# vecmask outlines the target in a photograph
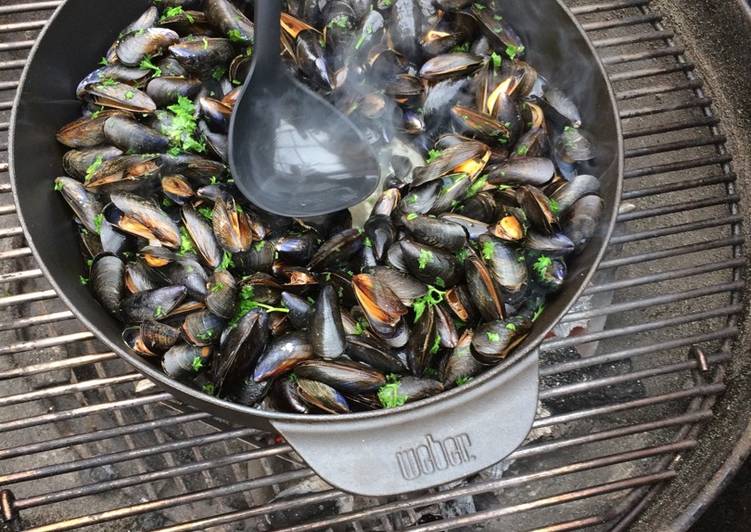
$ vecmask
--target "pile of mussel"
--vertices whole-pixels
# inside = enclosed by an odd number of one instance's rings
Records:
[[[525,44],[505,20],[501,1],[425,0],[286,0],[281,23],[284,65],[344,112],[365,132],[382,162],[384,184],[375,197],[353,209],[315,218],[291,219],[265,213],[236,190],[227,165],[227,129],[235,100],[252,60],[254,29],[247,3],[224,0],[160,0],[121,32],[96,69],[77,86],[83,116],[59,129],[57,139],[69,148],[62,161],[66,174],[53,183],[73,212],[87,268],[81,277],[107,312],[124,323],[123,340],[130,349],[160,365],[167,375],[211,394],[245,405],[288,412],[337,414],[398,406],[465,384],[506,357],[523,339],[567,276],[567,258],[581,251],[595,231],[603,209],[598,179],[584,172],[594,157],[594,141],[583,129],[576,105],[525,61]]]

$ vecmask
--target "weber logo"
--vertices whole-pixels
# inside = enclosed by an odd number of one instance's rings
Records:
[[[465,432],[456,436],[446,438],[442,440],[436,440],[429,434],[425,436],[426,442],[405,450],[401,450],[396,453],[396,457],[401,474],[405,480],[413,480],[425,475],[428,475],[475,460],[475,456],[470,453],[471,442],[469,437]]]

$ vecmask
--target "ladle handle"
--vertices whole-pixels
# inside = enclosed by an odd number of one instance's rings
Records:
[[[255,75],[268,76],[278,71],[280,63],[280,31],[281,0],[256,0],[255,5],[255,45],[253,53],[255,57]]]

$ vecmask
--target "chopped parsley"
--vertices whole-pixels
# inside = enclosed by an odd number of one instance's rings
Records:
[[[244,42],[246,40],[245,39],[242,34],[238,29],[231,29],[227,32],[227,36],[231,42],[238,43]]]
[[[508,44],[505,51],[508,57],[513,60],[524,52],[525,48],[524,46],[517,46],[512,44]]]
[[[194,137],[197,127],[195,115],[195,105],[191,99],[180,95],[176,104],[167,107],[174,115],[169,126],[165,128],[161,131],[169,137],[173,147],[169,153],[177,155],[181,151],[185,152],[189,151],[193,151],[197,153],[202,153],[206,151],[206,146],[204,142],[197,141]],[[177,149],[177,154],[172,151]]]
[[[362,32],[355,45],[355,50],[359,50],[362,46],[367,38],[369,36],[373,34],[372,26],[368,25],[364,27]]]
[[[552,259],[545,255],[541,255],[535,262],[532,267],[541,279],[544,278],[545,274],[547,270],[552,264]]]
[[[207,220],[212,222],[213,212],[213,208],[209,207],[200,207],[196,210]]]
[[[515,153],[520,156],[526,156],[528,153],[530,148],[529,145],[523,144],[519,146],[518,146]]]
[[[212,293],[216,293],[226,288],[224,284],[220,282],[213,285],[210,290]]]
[[[373,246],[372,240],[368,237],[366,236],[363,242],[363,243],[365,247],[372,248]]]
[[[478,3],[474,3],[473,6],[475,10],[481,11],[487,8],[486,7],[486,6],[482,4]]]
[[[203,384],[202,389],[203,393],[214,396],[215,392],[215,385],[212,383],[207,383]]]
[[[198,339],[205,341],[209,341],[213,339],[214,335],[214,331],[213,329],[209,329],[205,331],[196,335]]]
[[[540,304],[535,311],[531,319],[532,319],[533,322],[537,320],[542,314],[544,311],[544,304]]]
[[[174,205],[174,202],[168,197],[164,197],[162,200],[162,206],[166,208],[168,208]]]
[[[203,48],[204,50],[208,50],[209,48],[209,43],[207,38],[203,36],[202,40],[203,44]]]
[[[386,409],[396,408],[404,405],[407,401],[408,397],[399,393],[399,382],[395,381],[384,385],[378,390],[377,394],[380,404]]]
[[[513,189],[513,186],[504,184],[502,184],[497,187],[499,191],[504,191]]]
[[[560,210],[559,204],[558,204],[557,200],[550,198],[549,201],[549,207],[552,213],[557,216],[559,214]]]
[[[180,227],[180,248],[178,253],[181,255],[186,255],[184,254],[195,252],[195,246],[192,238],[185,227]]]
[[[104,66],[104,67],[109,66],[109,62],[106,57],[102,56],[99,62],[99,65]]]
[[[95,229],[97,234],[100,234],[101,232],[102,225],[104,221],[104,214],[100,213],[94,217],[94,221]]]
[[[151,57],[147,55],[139,64],[139,68],[143,70],[153,70],[153,77],[157,78],[162,76],[162,71],[160,67],[153,63]]]
[[[220,66],[215,68],[212,72],[211,77],[217,81],[219,81],[223,78],[227,71],[228,70],[224,67]]]
[[[417,202],[417,194],[409,194],[411,195],[407,196],[407,204],[411,205],[415,205]]]
[[[252,285],[246,285],[241,288],[235,311],[235,315],[228,325],[233,326],[253,309],[260,308],[270,312],[289,313],[289,309],[282,307],[275,307],[258,302],[254,300],[254,289]]]
[[[429,351],[431,355],[435,355],[440,350],[441,342],[440,335],[436,335]]]
[[[253,247],[256,252],[259,252],[263,250],[266,244],[266,241],[262,240],[260,241],[255,243]]]
[[[53,189],[56,191],[60,191],[64,188],[64,184],[62,180],[58,179],[56,179],[54,183]]]
[[[505,325],[506,329],[507,329],[512,332],[516,332],[517,330],[517,325],[511,322]]]
[[[488,179],[488,175],[483,175],[474,181],[468,190],[466,194],[465,198],[470,198],[476,195],[483,190],[487,183]]]
[[[415,315],[414,322],[417,323],[428,306],[435,306],[444,301],[446,292],[438,289],[428,284],[428,292],[423,296],[415,300],[412,305]]]
[[[484,241],[482,248],[482,255],[485,260],[491,260],[493,257],[495,249],[492,241]]]
[[[176,17],[184,14],[189,22],[192,24],[195,22],[195,18],[190,14],[185,12],[181,6],[174,6],[166,9],[164,13],[160,19],[160,23],[161,22],[169,18]]]
[[[469,52],[471,44],[472,43],[466,42],[465,43],[458,45],[454,46],[450,51],[450,52],[455,53],[465,53]]]
[[[499,334],[494,332],[487,332],[486,335],[489,341],[494,343],[498,342],[502,339],[501,338]]]
[[[88,284],[89,280],[88,278],[81,275],[79,277],[80,284],[85,286],[86,285]]]
[[[155,310],[154,311],[154,317],[157,319],[163,318],[166,314],[162,306],[157,306]]]
[[[440,276],[435,278],[435,284],[437,287],[444,288],[446,287],[445,280],[441,277]]]
[[[197,356],[193,358],[191,365],[193,370],[196,372],[200,371],[203,367],[204,362],[202,358],[199,356]]]
[[[354,334],[358,336],[362,335],[367,329],[368,325],[369,324],[361,319],[356,322],[355,321],[355,325]]]
[[[342,14],[335,17],[327,24],[327,28],[338,28],[348,30],[346,29],[351,29],[351,25],[348,17]]]
[[[469,377],[469,376],[464,375],[459,377],[455,380],[456,387],[457,386],[462,386],[468,383],[473,380],[473,377]]]
[[[125,93],[125,97],[127,100],[131,100],[135,97],[135,93],[131,90],[130,90]]]
[[[111,78],[105,78],[99,83],[105,87],[109,87],[117,85],[117,81]]]
[[[502,57],[497,53],[493,52],[490,57],[490,59],[494,69],[498,70],[501,66],[502,61]]]
[[[462,264],[464,264],[464,263],[468,257],[469,253],[470,252],[466,249],[461,249],[456,253],[456,257],[458,261]]]
[[[429,263],[433,258],[433,253],[430,251],[425,249],[421,249],[418,259],[418,266],[420,270],[426,269]]]
[[[433,162],[441,156],[443,152],[440,150],[431,149],[428,153],[428,156],[426,160],[427,164],[431,164]]]
[[[218,268],[218,269],[222,270],[226,270],[231,267],[234,267],[234,263],[232,258],[232,254],[227,251],[223,252],[222,260]]]
[[[418,213],[409,213],[406,217],[406,219],[410,221],[414,220],[419,217]]]

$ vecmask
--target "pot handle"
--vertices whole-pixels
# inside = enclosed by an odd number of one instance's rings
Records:
[[[538,385],[538,352],[534,351],[496,377],[471,388],[453,398],[412,410],[399,411],[381,418],[348,419],[332,417],[330,422],[314,423],[280,420],[271,421],[273,426],[320,477],[330,484],[344,491],[366,496],[384,496],[426,489],[471,475],[500,461],[520,445],[531,429],[537,407]]]

